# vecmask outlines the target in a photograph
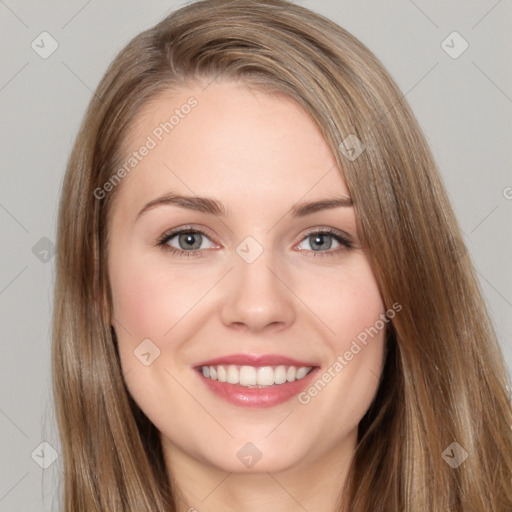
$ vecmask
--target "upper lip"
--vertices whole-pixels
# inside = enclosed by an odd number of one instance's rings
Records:
[[[311,367],[316,366],[314,363],[303,361],[277,354],[232,354],[230,355],[222,356],[198,363],[196,367],[207,366],[227,365],[256,366],[275,366],[284,365],[300,367]]]

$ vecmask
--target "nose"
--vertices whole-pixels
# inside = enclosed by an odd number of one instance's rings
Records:
[[[256,333],[268,330],[280,330],[290,326],[295,321],[297,301],[289,283],[290,279],[289,274],[279,267],[271,251],[264,251],[254,262],[248,263],[235,255],[235,262],[234,267],[227,278],[225,299],[221,311],[221,317],[224,324],[228,327],[245,330],[252,333]]]

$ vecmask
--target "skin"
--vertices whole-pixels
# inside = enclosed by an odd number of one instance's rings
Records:
[[[159,96],[140,113],[125,144],[127,157],[143,143],[153,130],[192,95],[199,104],[121,181],[110,220],[109,272],[113,298],[113,318],[126,385],[139,406],[160,431],[166,463],[180,493],[178,504],[179,511],[295,511],[300,509],[332,512],[356,445],[358,425],[376,393],[384,359],[384,329],[379,332],[306,406],[295,398],[271,408],[249,409],[229,404],[209,391],[193,368],[198,362],[232,353],[279,354],[314,363],[326,371],[364,329],[374,324],[386,310],[366,255],[359,245],[354,207],[326,209],[295,220],[287,212],[295,203],[350,195],[326,141],[313,121],[294,101],[282,95],[271,95],[231,81],[217,81],[204,89],[194,85]],[[180,194],[211,197],[223,202],[229,213],[224,218],[171,205],[158,206],[136,217],[146,203],[170,191]],[[202,239],[201,256],[176,256],[158,246],[156,240],[168,230],[190,224],[206,232]],[[328,236],[321,249],[314,250],[315,235],[308,236],[307,228],[331,228],[347,233],[354,242],[350,250]],[[235,248],[249,235],[261,245],[263,253],[250,264],[240,257]],[[148,366],[143,365],[133,352],[145,338],[159,348],[161,354]],[[249,441],[261,452],[261,459],[251,468],[246,467],[236,454]],[[177,249],[188,250],[178,235],[167,243]]]

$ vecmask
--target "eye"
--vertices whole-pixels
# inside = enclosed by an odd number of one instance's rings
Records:
[[[204,242],[210,238],[201,230],[189,226],[185,226],[164,234],[158,241],[158,246],[174,254],[181,256],[200,256],[202,253],[201,249],[206,249],[210,247],[204,246]]]
[[[311,256],[318,256],[331,255],[336,254],[344,250],[353,249],[353,244],[349,236],[331,228],[325,228],[327,229],[309,231],[307,235],[301,243],[308,241],[309,248],[300,248],[300,244],[298,246],[301,251],[306,250],[311,253]],[[333,239],[338,245],[334,250],[330,250],[333,244]]]
[[[174,255],[183,256],[202,256],[202,249],[212,248],[204,245],[205,242],[210,239],[206,233],[200,229],[189,226],[184,226],[169,232],[164,233],[157,241],[158,246]],[[319,229],[317,228],[309,231],[298,246],[299,250],[309,254],[311,256],[315,256],[334,255],[353,248],[353,243],[349,235],[330,228]],[[300,247],[305,241],[309,241],[309,248]],[[333,239],[337,245],[332,251]]]

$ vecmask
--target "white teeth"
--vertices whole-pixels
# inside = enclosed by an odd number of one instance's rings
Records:
[[[276,368],[275,372],[274,383],[277,384],[282,384],[286,382],[287,380],[287,372],[285,366],[280,365]]]
[[[269,386],[274,384],[274,372],[272,367],[262,367],[258,368],[257,375],[257,384],[260,386]]]
[[[227,382],[231,384],[235,384],[239,382],[239,372],[235,365],[229,365],[227,371]]]
[[[217,375],[218,381],[222,382],[226,382],[227,380],[227,373],[224,367],[222,366],[218,366],[217,369]]]
[[[302,379],[312,370],[312,367],[300,367],[280,365],[276,367],[268,366],[258,367],[243,365],[244,366],[230,365],[219,365],[217,366],[202,366],[201,370],[204,377],[232,384],[239,384],[246,387],[265,387],[273,385],[277,385]]]
[[[308,369],[304,367],[300,367],[302,368],[298,368],[296,372],[296,379],[298,380],[303,378],[307,375],[308,371]]]
[[[257,372],[255,367],[247,366],[241,366],[239,374],[239,383],[244,386],[257,385]]]

